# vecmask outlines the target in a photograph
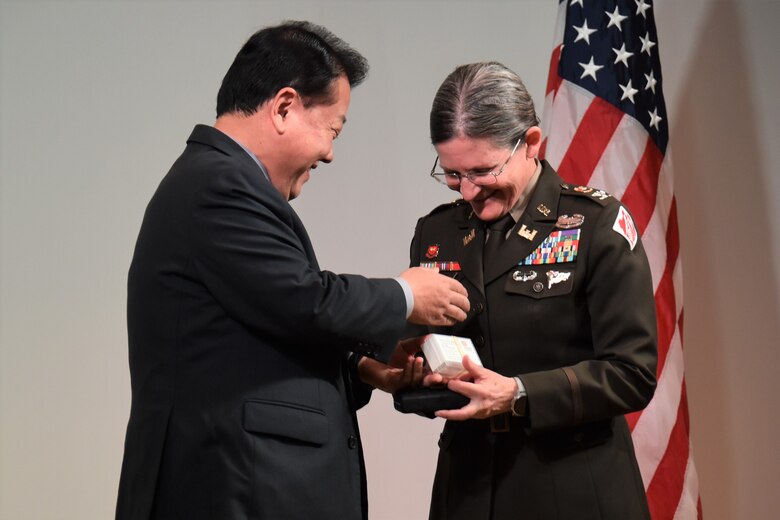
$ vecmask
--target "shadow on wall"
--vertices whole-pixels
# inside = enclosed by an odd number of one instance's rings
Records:
[[[740,489],[750,489],[751,480],[761,474],[745,474],[746,461],[741,450],[755,450],[741,428],[756,429],[741,419],[744,415],[762,417],[762,406],[754,399],[746,405],[756,407],[756,413],[746,410],[739,396],[760,395],[760,386],[771,382],[754,371],[769,359],[780,330],[777,320],[777,287],[770,247],[765,246],[777,232],[771,232],[770,195],[763,179],[764,169],[756,120],[749,56],[742,22],[740,2],[722,1],[707,10],[681,87],[677,113],[670,115],[674,147],[673,162],[681,230],[684,271],[686,377],[689,390],[694,455],[699,476],[704,515],[708,520],[763,517],[755,509],[758,496],[741,498]],[[742,474],[749,482],[736,484]]]

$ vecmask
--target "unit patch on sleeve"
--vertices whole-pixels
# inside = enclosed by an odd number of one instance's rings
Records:
[[[637,243],[638,239],[638,234],[633,221],[627,210],[621,206],[619,210],[612,229],[625,238],[629,244],[631,250],[633,250]]]
[[[576,259],[577,255],[581,229],[570,229],[564,230],[554,231],[541,243],[539,247],[523,260],[518,263],[518,265],[534,265],[572,262]]]

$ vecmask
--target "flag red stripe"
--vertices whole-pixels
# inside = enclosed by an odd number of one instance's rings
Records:
[[[676,320],[675,312],[676,312],[675,298],[672,275],[672,271],[667,267],[657,289],[655,297],[658,333],[658,364],[656,373],[660,376],[663,369],[674,332],[674,327]]]
[[[543,130],[545,134],[539,156],[547,159],[567,182],[606,189],[621,200],[631,213],[648,255],[655,292],[658,334],[658,386],[655,398],[645,410],[627,415],[653,520],[660,520],[702,520],[702,511],[697,476],[689,442],[689,422],[682,353],[684,315],[682,303],[678,217],[670,169],[665,156],[668,131],[660,86],[650,94],[644,91],[628,105],[624,97],[614,106],[608,102],[617,88],[627,89],[614,70],[600,66],[592,77],[577,78],[590,57],[583,43],[570,38],[574,24],[568,17],[603,20],[603,5],[576,6],[560,1],[546,88]],[[608,45],[625,37],[627,27],[636,31],[656,28],[645,25],[653,14],[633,13],[633,2],[616,1],[627,16],[611,34],[597,32],[593,37]],[[628,66],[635,78],[649,70],[660,70],[657,54],[648,53],[647,59],[635,59],[642,54],[637,52]],[[653,115],[660,109],[661,125],[648,126],[647,114]],[[601,65],[615,57],[595,56],[595,64]],[[564,71],[567,80],[558,75]]]
[[[542,142],[542,143],[539,150],[539,158],[544,160],[545,156],[546,149],[547,143],[547,139],[545,138]]]
[[[666,243],[667,255],[667,269],[670,265],[672,269],[676,263],[679,254],[680,246],[679,238],[678,217],[676,203],[676,198],[672,196],[667,223]],[[683,326],[680,323],[680,328]]]
[[[626,415],[625,418],[628,424],[630,431],[634,432],[633,431],[635,426],[641,415],[641,412],[633,412],[631,413]]]
[[[621,199],[623,203],[627,206],[633,217],[638,230],[643,234],[654,211],[657,195],[659,175],[664,157],[652,139],[648,137],[643,155]]]
[[[676,296],[673,281],[674,270],[679,252],[679,240],[676,203],[676,199],[673,198],[668,219],[666,239],[666,247],[667,251],[666,264],[663,276],[656,291],[656,306],[658,329],[658,360],[657,375],[662,372],[677,320]]]
[[[553,49],[551,57],[546,90],[546,95],[548,95],[552,92],[556,94],[561,84],[562,79],[558,74],[558,67],[560,58],[561,46],[560,44]]]
[[[679,503],[682,492],[689,452],[688,432],[685,426],[685,402],[687,398],[684,382],[682,389],[681,404],[678,408],[677,419],[670,436],[670,440],[666,451],[654,474],[651,482],[647,490],[647,495],[652,519],[673,519]]]
[[[592,173],[624,114],[613,106],[600,98],[596,97],[586,111],[577,129],[566,153],[559,167],[559,171],[564,172],[568,183],[586,185]]]

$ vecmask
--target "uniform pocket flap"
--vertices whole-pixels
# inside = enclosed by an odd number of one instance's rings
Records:
[[[244,405],[244,429],[254,433],[282,436],[317,445],[324,445],[328,440],[328,421],[324,412],[318,409],[303,406],[298,404],[274,401],[247,401]]]

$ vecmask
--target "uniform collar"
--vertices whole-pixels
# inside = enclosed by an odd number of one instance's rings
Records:
[[[532,192],[516,225],[509,233],[507,239],[496,258],[491,260],[491,265],[486,265],[484,271],[484,283],[488,284],[530,254],[551,232],[557,219],[558,209],[562,180],[546,162],[542,161],[540,165],[541,171]]]
[[[509,211],[515,223],[520,219],[528,204],[530,195],[532,194],[538,182],[542,169],[541,163],[535,159],[536,164],[536,168],[519,199],[515,206]]]

